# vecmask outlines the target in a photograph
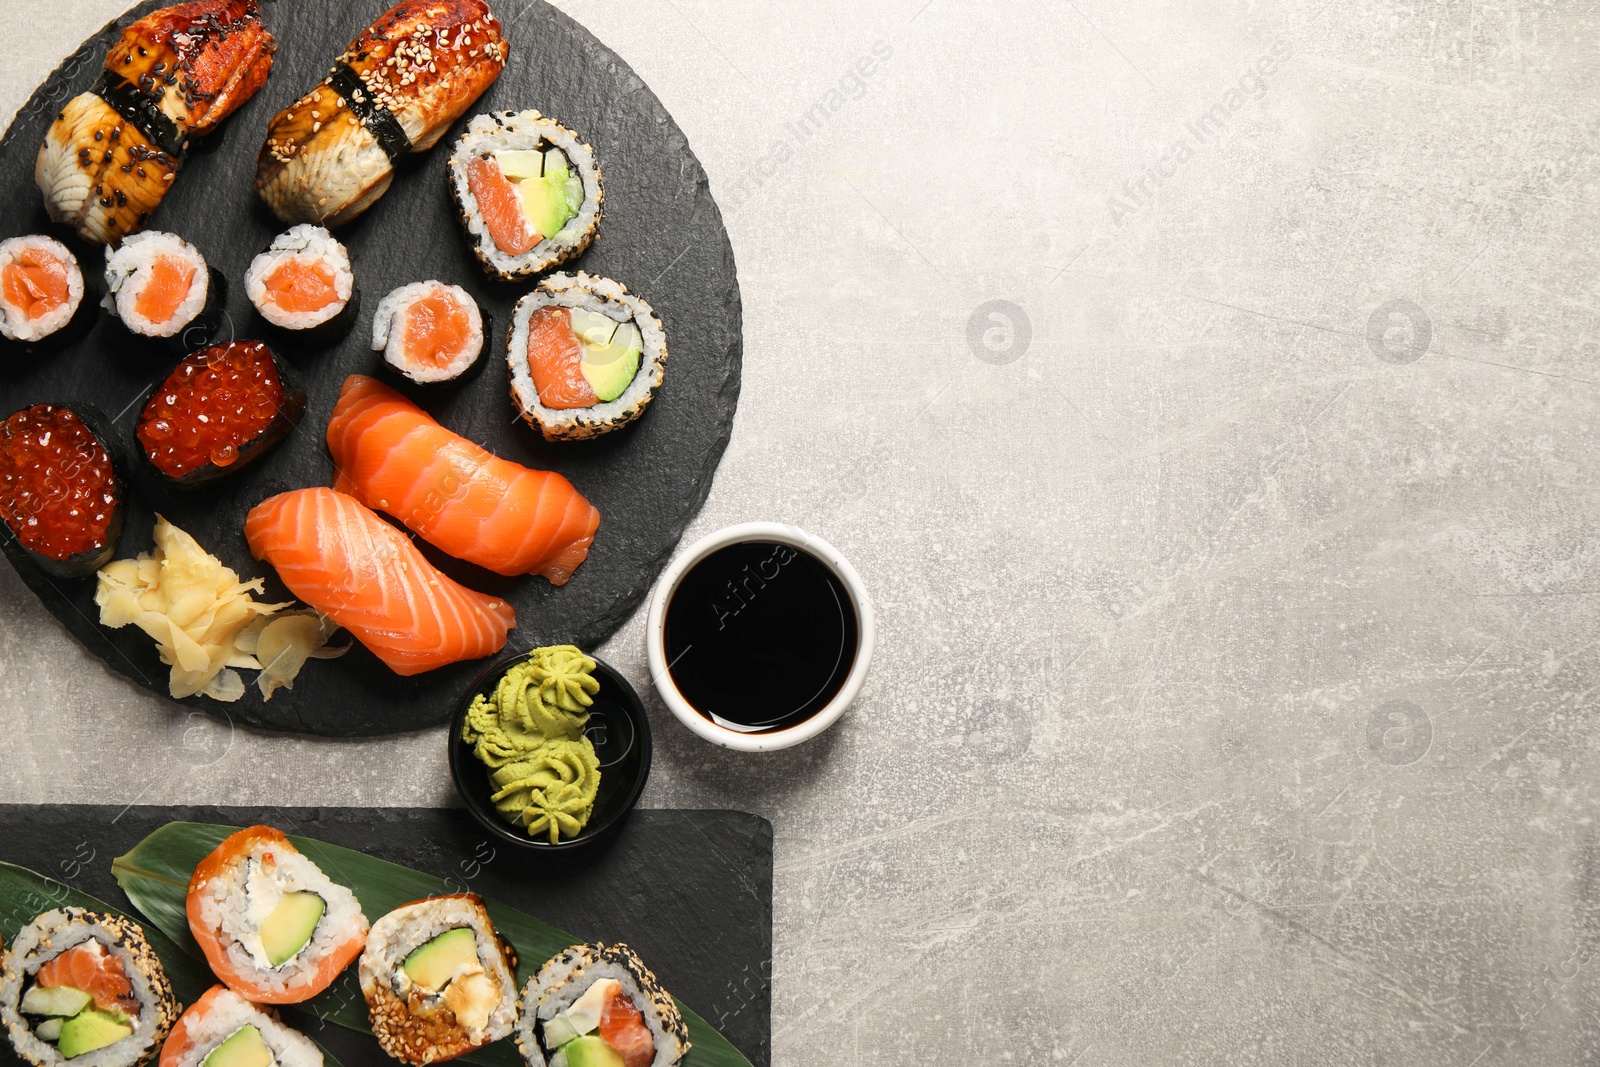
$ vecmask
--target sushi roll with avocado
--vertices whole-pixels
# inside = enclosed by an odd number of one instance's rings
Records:
[[[208,266],[204,257],[195,246],[174,233],[147,231],[126,237],[118,248],[107,248],[105,276],[107,291],[102,304],[132,336],[157,342],[162,348],[182,354],[210,344],[224,322],[227,287],[223,274]]]
[[[601,217],[603,194],[601,171],[591,148],[569,129],[534,110],[481,114],[472,119],[448,161],[448,173],[451,191],[476,257],[487,272],[505,281],[530,277],[578,257],[594,239]]]
[[[385,365],[417,384],[439,384],[459,381],[481,367],[480,357],[489,331],[487,315],[464,288],[431,280],[408,284],[389,293],[379,304],[374,317],[372,349],[382,353]]]
[[[628,945],[596,943],[572,946],[549,961],[529,980],[522,993],[515,1035],[516,1043],[529,1067],[670,1067],[680,1062],[690,1048],[686,1025],[673,999]]]
[[[369,1006],[371,1029],[386,1053],[404,1062],[422,1064],[451,1059],[510,1035],[516,1018],[516,955],[498,935],[481,898],[472,893],[428,898],[393,910],[374,923],[359,965],[360,986]]]
[[[338,342],[351,330],[359,313],[360,299],[347,249],[322,226],[302,223],[277,236],[269,247],[253,259],[245,275],[246,292],[257,312],[279,339],[306,347],[326,347]]]
[[[62,578],[87,578],[114,558],[126,511],[127,493],[121,469],[111,450],[112,437],[102,416],[85,406],[76,410],[57,404],[43,403],[20,409],[0,423],[0,513],[9,545],[48,574]]]
[[[180,1011],[162,966],[138,924],[123,917],[69,907],[42,913],[19,932],[0,964],[0,1017],[19,1056],[38,1067],[68,1063],[97,1067],[132,1067],[154,1061]]]
[[[54,349],[83,335],[93,323],[93,301],[85,299],[86,281],[76,257],[61,243],[45,236],[33,235],[0,240],[0,350],[9,355]]]
[[[315,1043],[278,1020],[276,1015],[256,1006],[223,985],[214,986],[183,1013],[162,1047],[160,1067],[322,1067],[325,1059]]]
[[[352,891],[332,881],[279,831],[269,826],[253,826],[230,835],[197,865],[189,884],[185,907],[189,928],[214,973],[225,985],[255,1004],[288,1004],[304,1002],[327,988],[363,948],[369,926]]]
[[[526,421],[550,441],[590,439],[625,425],[643,414],[661,382],[668,353],[663,326],[648,304],[614,280],[581,273],[552,275],[517,303],[513,313],[507,356],[512,398]]]

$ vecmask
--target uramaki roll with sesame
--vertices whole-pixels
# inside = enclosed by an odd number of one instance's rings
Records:
[[[629,945],[596,943],[571,946],[542,966],[523,990],[514,1040],[530,1067],[583,1067],[590,1064],[620,1064],[624,1067],[674,1067],[690,1049],[686,1026],[676,1003]]]

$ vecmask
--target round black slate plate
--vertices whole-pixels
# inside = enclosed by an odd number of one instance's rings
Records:
[[[616,278],[646,298],[666,324],[671,356],[664,385],[645,417],[625,430],[589,443],[546,444],[517,419],[507,394],[502,349],[511,306],[528,287],[489,282],[474,261],[456,221],[444,177],[445,158],[465,119],[430,154],[404,160],[391,191],[361,218],[338,232],[352,256],[365,309],[353,333],[336,348],[296,360],[311,393],[300,427],[280,448],[235,479],[194,495],[164,489],[135,463],[128,463],[133,501],[118,555],[148,551],[155,512],[161,512],[243,576],[267,576],[269,599],[290,599],[269,568],[251,558],[242,535],[243,516],[259,501],[282,490],[331,483],[332,466],[321,437],[344,377],[377,367],[369,345],[371,310],[390,288],[427,277],[465,285],[491,313],[494,330],[486,370],[457,391],[420,400],[444,425],[517,462],[562,472],[601,510],[603,520],[591,554],[569,584],[559,589],[534,576],[508,580],[418,545],[454,579],[513,602],[520,620],[506,651],[565,641],[594,649],[633,613],[703,501],[730,433],[741,380],[741,306],[732,252],[702,168],[664,107],[623,61],[575,22],[540,0],[490,0],[511,45],[510,63],[472,111],[537,108],[579,131],[595,148],[605,173],[606,213],[596,242],[574,267]],[[241,281],[249,260],[283,228],[252,192],[255,157],[269,119],[317,82],[346,43],[390,5],[384,0],[277,0],[264,5],[264,21],[280,43],[269,82],[186,165],[151,225],[187,236],[232,282],[229,308],[235,336],[252,337],[252,312]],[[232,705],[196,697],[185,704],[253,726],[347,736],[393,733],[445,722],[484,662],[476,660],[402,680],[359,646],[341,660],[310,662],[296,687],[264,703],[254,688]],[[0,375],[0,414],[44,399],[93,404],[111,418],[131,461],[137,401],[176,361],[131,353],[104,319],[86,338],[61,352]],[[89,272],[103,269],[103,254],[49,224],[32,178],[37,147],[60,105],[92,84],[118,28],[162,4],[146,1],[88,41],[36,91],[0,144],[0,237],[41,231],[68,241]],[[8,551],[24,580],[79,640],[114,669],[165,695],[167,674],[148,637],[133,627],[112,631],[97,626],[92,581],[52,580]]]

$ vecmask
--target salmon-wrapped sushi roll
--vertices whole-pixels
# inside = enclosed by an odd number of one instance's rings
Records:
[[[230,988],[252,1002],[274,1004],[300,1003],[323,991],[363,949],[369,926],[352,891],[332,881],[277,829],[257,825],[229,836],[196,867],[189,885],[186,907],[190,929],[215,974]]]
[[[256,1006],[222,985],[214,986],[184,1013],[163,1045],[158,1067],[322,1067],[325,1059],[315,1043],[278,1020],[275,1015]]]

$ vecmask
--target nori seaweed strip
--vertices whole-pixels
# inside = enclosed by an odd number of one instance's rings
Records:
[[[175,160],[182,160],[187,150],[188,141],[175,122],[160,109],[157,95],[143,91],[117,74],[109,70],[102,73],[93,88],[94,93],[140,130],[154,146]]]
[[[349,109],[374,137],[392,162],[412,150],[411,142],[393,113],[381,103],[351,67],[343,62],[336,62],[325,83],[342,98]]]

